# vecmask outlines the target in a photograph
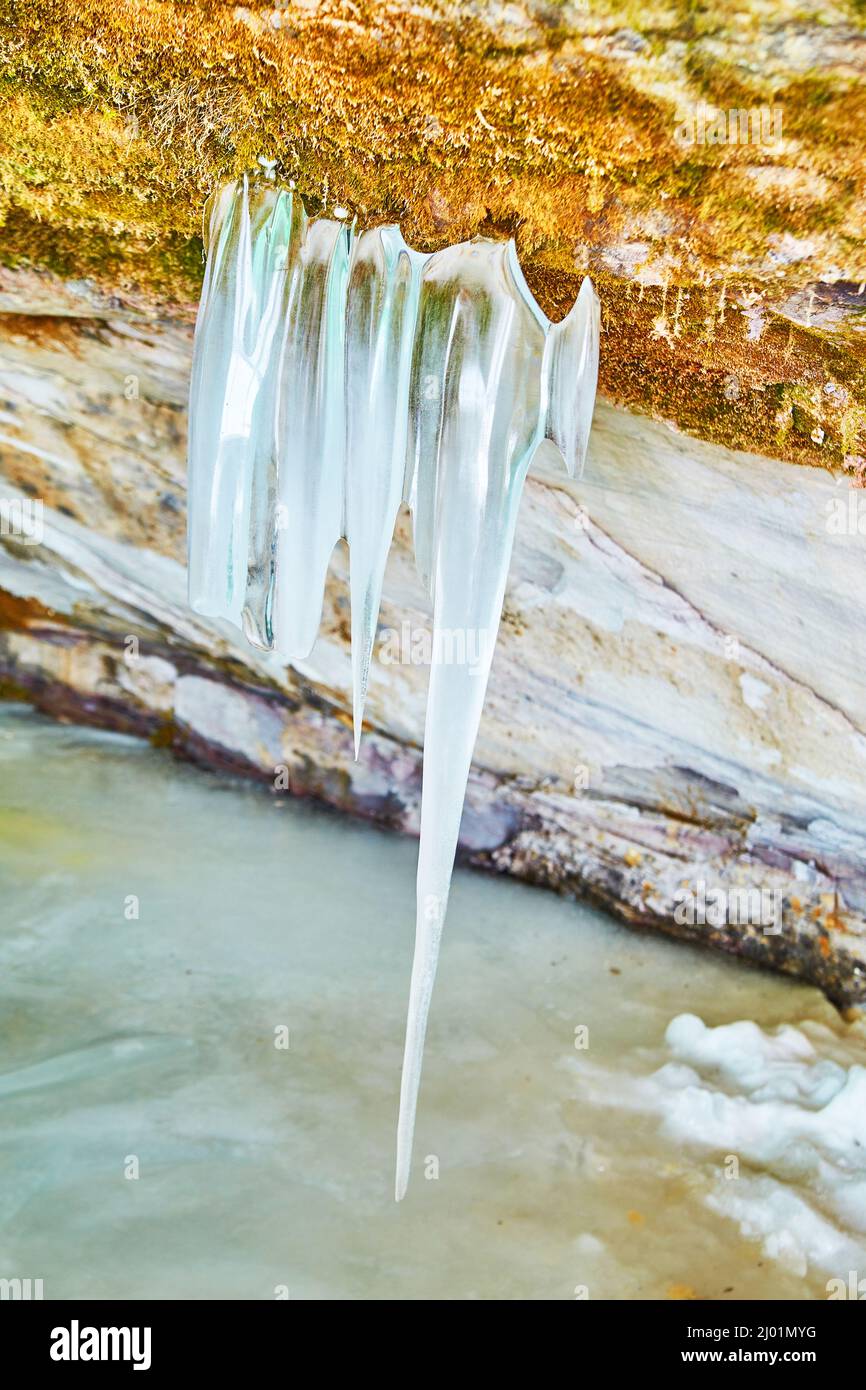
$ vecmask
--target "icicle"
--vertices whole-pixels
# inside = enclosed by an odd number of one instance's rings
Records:
[[[274,372],[273,343],[280,321],[281,280],[276,265],[286,253],[283,210],[291,196],[264,184],[250,188],[245,177],[238,186],[220,190],[206,208],[207,272],[197,321],[191,390],[189,464],[189,577],[191,605],[198,611],[240,623],[246,585],[251,474],[257,416],[265,377]]]
[[[481,241],[434,254],[423,275],[412,389],[412,449],[417,474],[416,537],[420,566],[428,575],[434,603],[433,653],[424,740],[424,772],[416,910],[416,940],[401,1091],[396,1186],[398,1201],[406,1190],[426,1024],[465,793],[500,618],[520,496],[528,466],[540,438],[540,386],[545,334],[533,301],[527,301],[511,245]]]
[[[345,304],[351,233],[339,221],[322,218],[307,223],[300,251],[301,271],[299,292],[293,299],[286,319],[278,391],[277,427],[278,521],[273,635],[277,652],[289,659],[306,657],[312,649],[320,625],[326,575],[333,549],[343,532],[343,499],[345,432],[344,378]]]
[[[572,476],[582,470],[597,384],[599,304],[587,279],[569,316],[550,325],[527,288],[513,245],[480,240],[425,256],[409,249],[395,226],[355,233],[332,218],[310,219],[291,192],[244,180],[219,192],[209,205],[208,264],[197,324],[190,406],[190,597],[197,610],[241,624],[251,640],[291,659],[308,655],[319,628],[327,568],[335,543],[345,536],[350,550],[354,738],[357,758],[385,565],[401,497],[412,508],[417,567],[433,602],[433,650],[426,722],[415,941],[398,1123],[397,1199],[406,1192],[427,1020],[470,766],[496,640],[523,482],[537,446],[545,436],[557,445]]]
[[[359,753],[364,707],[384,573],[404,483],[410,369],[417,308],[419,276],[425,258],[407,247],[397,227],[386,227],[363,232],[355,242],[349,280],[346,332],[346,466],[345,531],[350,553],[354,735],[356,760]]]
[[[273,613],[278,525],[278,452],[277,401],[280,355],[275,348],[281,339],[284,321],[291,318],[303,283],[300,250],[306,231],[306,214],[301,200],[288,191],[277,200],[271,222],[257,244],[264,248],[255,268],[265,282],[269,312],[263,320],[263,332],[269,355],[268,369],[258,399],[254,423],[250,489],[250,519],[246,589],[242,614],[244,631],[252,644],[267,649],[273,649]]]
[[[598,371],[600,318],[598,300],[589,279],[585,277],[575,303],[568,315],[560,323],[550,326],[547,337],[543,374],[546,403],[545,435],[559,447],[570,477],[582,477],[596,391]]]

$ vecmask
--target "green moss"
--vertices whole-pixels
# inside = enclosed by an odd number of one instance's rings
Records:
[[[0,245],[0,263],[12,269],[22,268],[46,270],[63,279],[89,278],[109,285],[118,292],[135,291],[145,284],[155,301],[175,305],[187,305],[197,299],[203,272],[203,245],[200,237],[187,238],[168,231],[156,246],[128,233],[112,234],[91,226],[84,229],[47,228],[41,221],[14,209],[7,216]]]
[[[817,376],[833,353],[825,335],[811,339],[784,365],[774,336],[756,347],[744,343],[744,323],[734,311],[725,326],[709,310],[721,293],[758,292],[773,302],[835,263],[866,279],[864,90],[847,75],[745,70],[741,3],[685,0],[593,0],[591,12],[574,11],[557,0],[528,12],[527,24],[440,0],[421,11],[376,0],[321,0],[315,8],[173,0],[42,0],[31,6],[0,0],[0,257],[5,265],[34,267],[185,309],[196,299],[201,279],[200,214],[207,191],[267,154],[314,205],[343,203],[365,224],[399,220],[410,243],[427,250],[477,234],[514,234],[532,288],[553,318],[570,307],[584,261],[599,279],[607,329],[603,355],[610,393],[728,442],[751,439],[747,421],[704,382],[721,349],[764,387],[807,360]],[[779,100],[784,106],[785,148],[679,147],[673,136],[680,97],[732,107]],[[660,308],[628,297],[629,284],[606,273],[607,252],[644,239],[670,279],[670,293],[691,292],[673,345],[653,330]],[[822,248],[814,264],[775,268],[766,255],[772,233],[815,237]],[[627,60],[604,46],[623,27],[646,39]],[[756,402],[755,447],[775,441],[776,427]],[[730,56],[708,58],[698,45],[729,36]],[[845,343],[848,380],[863,351],[852,331]],[[754,179],[754,167],[772,165],[789,172],[789,180]],[[751,16],[756,43],[772,19]],[[686,60],[671,59],[671,41],[686,45]]]

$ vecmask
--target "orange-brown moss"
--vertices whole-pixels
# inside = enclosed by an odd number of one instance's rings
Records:
[[[866,152],[862,139],[866,92],[840,45],[822,53],[831,20],[862,23],[849,5],[838,5],[814,31],[816,71],[786,69],[773,30],[796,13],[750,14],[732,0],[704,8],[684,0],[638,4],[593,0],[586,11],[556,4],[480,8],[442,2],[414,12],[383,0],[308,0],[236,6],[211,0],[40,0],[27,7],[0,0],[0,255],[5,261],[93,279],[110,291],[186,309],[196,296],[201,273],[200,209],[209,188],[269,155],[312,203],[342,203],[366,223],[399,219],[410,242],[429,249],[479,233],[514,235],[531,285],[554,318],[569,307],[580,271],[590,270],[600,284],[607,330],[602,385],[619,399],[664,414],[703,435],[812,462],[840,462],[853,434],[828,428],[820,448],[783,424],[786,394],[831,373],[862,399],[862,339],[781,327],[750,345],[741,314],[715,324],[703,301],[755,293],[769,306],[811,279],[840,274],[866,279]],[[688,98],[728,106],[782,105],[786,135],[781,147],[677,145],[677,107]],[[767,255],[773,233],[815,242],[809,263]],[[737,370],[745,387],[737,404],[724,397],[726,374]],[[640,270],[644,279],[664,283],[638,303],[631,291]],[[669,331],[671,307],[680,296],[676,333]]]

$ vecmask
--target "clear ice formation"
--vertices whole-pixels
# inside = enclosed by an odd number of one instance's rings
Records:
[[[433,606],[433,639],[425,733],[415,941],[398,1122],[396,1196],[403,1197],[408,1180],[425,1033],[465,793],[501,612],[523,481],[541,439],[554,441],[572,477],[582,470],[591,422],[598,370],[599,306],[588,277],[567,317],[555,326],[543,314],[526,285],[513,243],[478,239],[426,255],[409,248],[395,225],[360,231],[333,217],[309,217],[299,195],[268,180],[245,178],[214,193],[205,209],[206,272],[196,327],[190,406],[189,475],[189,593],[196,612],[230,620],[255,644],[289,661],[310,655],[320,624],[327,570],[335,544],[344,537],[349,547],[355,757],[358,753],[386,560],[401,502],[412,510],[416,564]]]

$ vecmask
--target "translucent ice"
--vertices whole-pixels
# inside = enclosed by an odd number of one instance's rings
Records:
[[[408,1178],[424,1038],[465,793],[499,623],[523,481],[541,439],[555,442],[572,477],[581,470],[591,423],[598,367],[599,303],[587,279],[569,316],[553,326],[535,303],[519,267],[514,244],[480,239],[425,256],[408,248],[396,226],[357,232],[335,218],[309,218],[297,196],[266,181],[244,179],[215,193],[205,212],[207,268],[196,330],[190,409],[189,508],[190,601],[196,610],[241,625],[249,640],[290,660],[307,656],[317,638],[329,559],[341,536],[349,541],[355,753],[357,757],[386,560],[401,499],[413,510],[416,561],[433,606],[433,642],[425,737],[415,945],[400,1102],[396,1195],[402,1198]]]
[[[345,362],[346,439],[345,450],[345,534],[349,544],[352,629],[353,699],[355,753],[357,758],[385,565],[404,488],[409,389],[420,274],[425,258],[407,247],[397,227],[386,227],[363,232],[355,243],[347,298]]]

